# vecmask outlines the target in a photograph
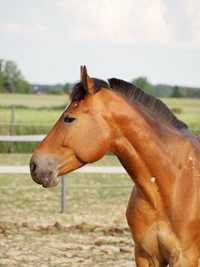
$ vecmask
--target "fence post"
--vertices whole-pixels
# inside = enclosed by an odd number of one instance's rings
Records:
[[[61,178],[61,213],[64,213],[66,210],[67,205],[66,198],[66,178],[67,177],[63,176]]]
[[[11,135],[15,134],[15,130],[14,132],[15,126],[15,121],[16,123],[15,114],[15,107],[13,104],[11,107],[11,114],[10,129],[10,135]]]
[[[10,125],[10,129],[9,131],[10,135],[14,135],[15,133],[15,125],[16,121],[15,114],[15,107],[13,104],[11,107],[11,114]],[[15,148],[15,144],[13,143],[12,143],[10,148],[10,152],[14,152]]]

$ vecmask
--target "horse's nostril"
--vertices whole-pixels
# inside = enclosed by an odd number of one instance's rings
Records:
[[[35,171],[37,166],[35,162],[32,160],[30,164],[30,168],[31,172],[34,172]]]

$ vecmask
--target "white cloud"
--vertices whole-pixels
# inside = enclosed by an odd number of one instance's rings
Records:
[[[184,11],[187,21],[188,25],[189,23],[190,33],[190,40],[187,41],[197,45],[200,45],[200,1],[198,0],[183,0],[182,4],[183,4]]]
[[[64,0],[60,0],[57,5],[65,11],[65,15],[68,21],[71,25],[68,30],[72,38],[80,40],[86,39],[98,41],[108,41],[125,43],[129,42],[138,43],[136,42],[144,43],[155,42],[166,43],[168,40],[168,32],[167,25],[164,18],[165,12],[165,6],[163,0],[118,0],[87,0],[83,1],[77,0],[72,1]]]
[[[12,15],[0,19],[0,34],[13,34],[23,36],[29,39],[39,38],[43,40],[58,40],[63,42],[78,41],[82,42],[87,41],[121,43],[134,43],[145,44],[154,43],[172,47],[181,46],[190,47],[199,47],[200,43],[200,0],[177,0],[173,1],[157,0],[84,0],[85,1],[77,0],[40,0],[34,1],[35,5],[24,4],[24,12],[29,15],[23,17],[19,11],[14,19]]]

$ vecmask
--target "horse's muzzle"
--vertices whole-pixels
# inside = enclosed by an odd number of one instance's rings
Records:
[[[58,164],[56,159],[50,155],[40,155],[35,154],[37,155],[33,155],[30,161],[30,170],[32,178],[36,183],[40,184],[44,187],[52,187],[57,185],[59,181],[57,175],[58,175],[57,168]]]

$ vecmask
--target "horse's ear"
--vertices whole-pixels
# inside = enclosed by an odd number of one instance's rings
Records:
[[[80,69],[81,76],[81,80],[83,84],[84,89],[85,89],[88,94],[94,94],[95,90],[94,86],[94,82],[93,82],[92,78],[90,78],[87,72],[87,70],[86,66],[81,66]]]

